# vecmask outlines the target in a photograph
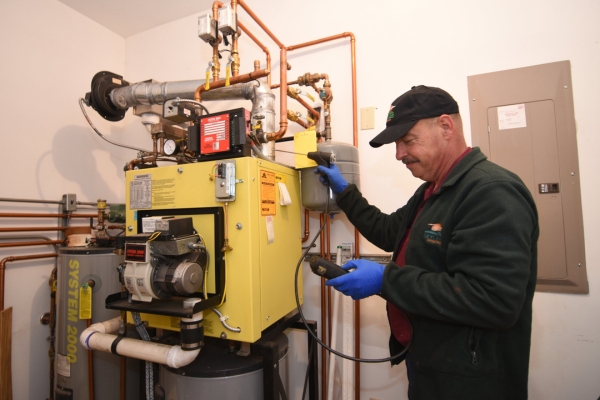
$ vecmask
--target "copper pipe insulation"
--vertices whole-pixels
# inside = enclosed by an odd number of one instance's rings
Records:
[[[0,311],[4,310],[4,299],[5,277],[5,273],[6,263],[15,261],[30,260],[37,259],[54,257],[58,257],[58,254],[54,253],[47,253],[45,254],[41,254],[21,256],[11,256],[7,257],[0,261]]]
[[[95,218],[98,214],[68,214],[38,213],[0,213],[0,218],[13,218],[11,217],[18,218]]]
[[[271,71],[271,58],[270,53],[267,47],[262,44],[242,23],[238,21],[238,27],[249,37],[265,52],[266,56],[266,67],[269,72]],[[267,74],[267,85],[271,87],[271,79],[270,72],[268,76]]]
[[[92,350],[87,350],[88,372],[88,384],[89,400],[94,400],[94,375],[93,358],[93,354]],[[91,325],[91,318],[86,320],[86,326],[88,329]]]
[[[309,210],[305,208],[304,213],[304,236],[301,238],[303,243],[307,241],[310,235],[309,224]]]

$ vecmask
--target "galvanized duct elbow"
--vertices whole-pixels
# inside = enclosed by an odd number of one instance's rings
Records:
[[[193,98],[196,88],[201,85],[205,84],[205,80],[190,80],[188,81],[164,82],[155,82],[149,81],[141,82],[112,90],[109,95],[112,102],[115,106],[121,109],[126,109],[133,106],[140,105],[164,104],[165,101],[177,98]]]

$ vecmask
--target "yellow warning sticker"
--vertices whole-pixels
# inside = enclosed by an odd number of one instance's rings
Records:
[[[276,174],[276,180],[279,184],[279,182],[286,183],[286,177],[287,176],[283,175]]]
[[[264,170],[260,170],[260,198],[261,214],[262,216],[271,215],[276,215],[276,176],[274,172]]]
[[[79,319],[84,320],[92,318],[92,288],[86,284],[80,287]]]

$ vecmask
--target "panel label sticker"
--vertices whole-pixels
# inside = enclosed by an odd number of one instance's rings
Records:
[[[518,128],[523,128],[527,126],[526,119],[525,104],[517,104],[513,105],[505,106],[497,108],[498,116],[498,120],[499,130],[513,129]]]
[[[138,209],[151,208],[152,198],[152,183],[151,174],[145,174],[141,175],[136,175],[133,181],[130,182],[130,210]]]

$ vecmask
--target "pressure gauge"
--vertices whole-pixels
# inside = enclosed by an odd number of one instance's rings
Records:
[[[173,140],[171,139],[167,139],[166,141],[165,139],[163,146],[163,150],[166,155],[172,155],[177,151],[178,147],[177,143]]]

